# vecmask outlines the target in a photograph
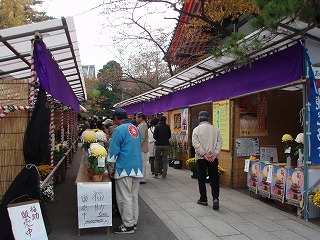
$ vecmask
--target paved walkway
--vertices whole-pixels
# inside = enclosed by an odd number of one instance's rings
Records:
[[[220,208],[217,212],[212,209],[212,198],[208,199],[209,206],[198,205],[196,202],[199,197],[198,191],[197,180],[191,179],[189,171],[168,168],[167,180],[153,179],[149,172],[147,184],[140,187],[140,196],[174,234],[179,239],[183,240],[190,239],[213,240],[218,239],[229,240],[244,240],[255,239],[259,240],[284,239],[314,239],[320,239],[320,227],[312,223],[305,221],[290,213],[280,210],[246,194],[229,188],[223,187],[220,188]],[[207,184],[207,191],[209,192],[209,184]]]
[[[134,234],[118,235],[112,234],[105,236],[106,228],[84,229],[80,238],[87,239],[124,239],[169,240],[173,239],[186,240],[190,239],[213,240],[218,239],[229,240],[241,240],[256,239],[260,240],[275,239],[320,239],[320,227],[314,224],[300,219],[293,214],[280,210],[246,194],[229,188],[221,187],[220,192],[220,208],[217,212],[212,209],[212,198],[208,198],[209,206],[198,205],[195,201],[199,198],[197,180],[191,178],[188,170],[180,170],[168,167],[168,174],[165,180],[152,178],[148,165],[147,185],[140,185],[140,216],[138,225],[139,229]],[[82,155],[81,151],[77,152],[76,159],[68,169],[67,181],[56,187],[56,203],[47,205],[48,214],[53,226],[53,231],[49,236],[49,240],[60,239],[78,239],[77,234],[76,189],[74,183],[76,174]],[[115,226],[120,222],[120,218],[113,218]]]

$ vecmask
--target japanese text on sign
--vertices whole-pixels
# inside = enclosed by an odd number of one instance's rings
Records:
[[[88,228],[97,227],[112,226],[112,210],[111,183],[109,182],[107,183],[87,183],[89,184],[79,183],[77,185],[78,209],[78,222],[79,228]]]
[[[30,201],[16,204],[8,205],[8,211],[15,239],[24,240],[28,239],[29,240],[42,239],[46,240],[47,238],[46,230],[44,225],[41,211],[40,206],[38,201]]]

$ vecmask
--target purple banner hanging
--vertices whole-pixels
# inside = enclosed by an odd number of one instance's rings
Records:
[[[230,98],[283,85],[293,82],[302,78],[303,74],[303,53],[301,45],[298,43],[286,49],[252,62],[251,67],[245,66],[191,87],[181,90],[175,92],[150,102],[143,102],[123,107],[130,114],[141,111],[148,115],[159,113],[179,108],[187,107],[191,105],[209,101],[216,101]]]
[[[309,72],[310,90],[310,100],[309,98],[310,108],[309,112],[310,116],[310,142],[309,140],[310,146],[310,160],[312,164],[320,164],[320,97],[318,89],[316,83],[316,81],[310,57],[308,53],[308,50],[304,47],[303,47],[305,55],[308,65]]]
[[[53,98],[70,107],[77,112],[80,113],[80,105],[78,100],[71,88],[67,80],[58,65],[53,59],[51,54],[44,43],[39,41],[35,41],[34,46],[34,59],[35,67],[39,80],[41,88],[45,89],[48,93],[52,95]]]

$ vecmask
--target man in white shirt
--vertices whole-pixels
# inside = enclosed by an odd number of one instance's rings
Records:
[[[145,184],[146,182],[147,177],[146,174],[146,167],[149,156],[148,141],[148,126],[146,122],[146,117],[142,112],[138,112],[135,117],[138,129],[140,130],[142,137],[141,149],[142,153],[143,169],[143,177],[140,181],[140,184]]]
[[[220,153],[222,145],[222,138],[219,129],[208,122],[209,117],[209,113],[206,111],[201,111],[198,118],[201,123],[193,130],[192,137],[192,144],[196,151],[195,157],[197,161],[198,173],[198,182],[200,195],[200,199],[196,203],[207,206],[208,205],[206,189],[205,181],[206,181],[207,172],[208,172],[211,189],[213,200],[213,209],[218,211],[219,207],[219,188],[218,161],[218,157]]]

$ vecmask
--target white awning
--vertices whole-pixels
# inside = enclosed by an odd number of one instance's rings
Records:
[[[74,93],[80,102],[87,99],[85,85],[81,67],[80,54],[73,17],[62,18],[26,25],[0,30],[0,79],[25,79],[30,77],[31,55],[31,40],[35,38],[35,33],[38,32],[42,35],[44,42],[62,71]]]
[[[242,42],[249,42],[257,36],[263,43],[259,49],[250,51],[247,54],[253,62],[254,61],[273,53],[288,47],[294,44],[303,37],[306,37],[320,42],[320,28],[310,28],[307,24],[300,22],[295,22],[290,24],[285,24],[283,23],[276,34],[268,30],[259,30],[248,35],[243,41],[239,43],[241,45]],[[173,91],[189,87],[217,76],[233,70],[244,65],[246,63],[240,63],[236,61],[236,57],[225,52],[221,57],[217,57],[211,56],[162,82],[158,85],[174,90]]]
[[[141,102],[148,102],[161,97],[162,96],[172,93],[172,90],[163,87],[159,87],[155,89],[154,89],[139,95],[123,101],[118,103],[113,106],[114,107],[116,108],[133,104]]]
[[[151,101],[155,98],[150,97],[150,93],[159,89],[166,89],[166,96],[171,90],[171,92],[190,87],[225,73],[241,67],[247,63],[237,62],[236,57],[224,52],[221,57],[217,57],[211,56],[160,83],[160,88],[155,89],[118,103],[113,106],[116,107],[121,107],[141,102]],[[240,44],[245,41],[250,42],[258,35],[263,44],[257,49],[252,50],[247,53],[250,56],[251,62],[262,58],[266,56],[277,52],[297,43],[297,41],[303,38],[308,38],[320,42],[320,28],[311,27],[304,23],[297,21],[289,24],[285,22],[289,21],[284,19],[283,23],[276,34],[268,30],[258,30],[245,37],[245,40],[239,43]]]

